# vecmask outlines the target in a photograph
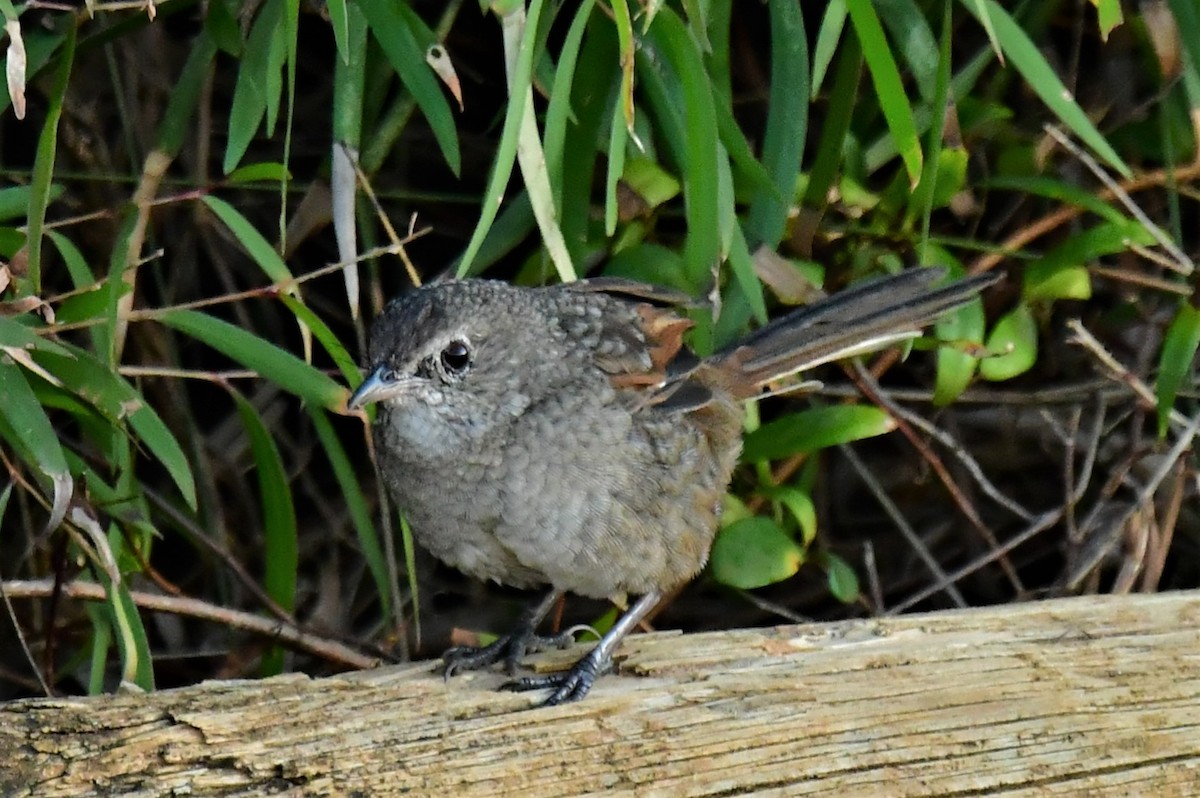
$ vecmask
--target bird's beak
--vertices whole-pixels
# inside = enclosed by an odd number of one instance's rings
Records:
[[[347,406],[348,410],[356,410],[394,395],[402,390],[403,381],[396,379],[386,366],[380,366],[368,375],[354,392],[348,401]]]

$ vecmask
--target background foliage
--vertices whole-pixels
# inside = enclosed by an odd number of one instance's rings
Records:
[[[938,327],[941,348],[822,370],[816,393],[747,407],[747,446],[708,574],[673,600],[658,624],[696,629],[1017,600],[1068,593],[1197,586],[1195,357],[1200,331],[1194,264],[1200,94],[1200,13],[1189,0],[1066,0],[1004,4],[989,0],[558,2],[499,0],[490,6],[381,0],[91,3],[78,10],[0,0],[6,22],[8,91],[0,120],[0,451],[6,475],[0,501],[0,571],[5,609],[0,695],[163,686],[207,678],[362,667],[377,659],[436,655],[450,640],[504,628],[520,597],[466,581],[421,556],[375,481],[363,418],[344,411],[371,319],[386,297],[447,270],[534,283],[604,273],[666,284],[712,300],[697,316],[692,346],[704,353],[792,305],[873,274],[934,262],[958,273],[1002,272],[1003,283]],[[605,607],[571,600],[565,612],[604,626]]]

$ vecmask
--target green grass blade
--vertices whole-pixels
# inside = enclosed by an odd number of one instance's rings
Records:
[[[709,274],[718,263],[720,255],[720,212],[718,204],[719,182],[717,162],[720,157],[715,107],[700,55],[686,27],[672,9],[664,7],[657,14],[643,45],[651,44],[671,70],[676,103],[681,109],[687,134],[683,140],[683,159],[681,163],[688,234],[684,249],[684,258],[694,275]]]
[[[1195,368],[1197,351],[1200,346],[1200,308],[1184,303],[1169,327],[1165,336],[1159,362],[1159,372],[1155,387],[1156,393],[1159,437],[1164,437],[1168,429],[1169,420],[1178,391]]]
[[[61,381],[66,390],[93,407],[116,429],[131,428],[153,457],[162,463],[190,508],[197,508],[195,480],[187,457],[168,427],[134,387],[89,352],[69,345],[66,355],[46,350],[36,351],[34,360],[51,375]]]
[[[417,33],[427,31],[416,28],[411,11],[405,3],[394,3],[389,0],[359,0],[358,5],[367,20],[372,34],[426,118],[447,164],[456,176],[461,171],[461,155],[453,113],[433,72],[425,60],[425,49],[418,40]]]
[[[392,618],[394,609],[391,602],[390,575],[380,538],[359,479],[343,446],[325,412],[311,407],[307,410],[313,422],[315,431],[329,461],[354,528],[362,555],[372,576],[376,592],[382,605],[385,621]]]
[[[189,310],[169,310],[155,317],[162,323],[201,341],[288,391],[317,406],[336,411],[342,411],[349,396],[348,390],[300,358],[240,327],[200,312]]]
[[[230,390],[248,437],[257,477],[262,511],[263,531],[264,589],[279,606],[289,612],[294,611],[298,561],[297,523],[290,485],[282,459],[272,437],[255,408],[238,391]],[[265,676],[276,675],[283,670],[283,649],[275,645],[264,655],[260,671]]]
[[[889,415],[877,407],[866,405],[837,405],[813,408],[795,413],[765,424],[746,435],[742,459],[746,462],[778,459],[884,434],[895,429],[895,422]]]
[[[293,276],[280,255],[261,233],[238,211],[230,204],[212,195],[208,195],[203,198],[204,204],[222,221],[254,261],[273,282],[279,283],[290,282]]]
[[[769,177],[773,190],[757,190],[752,200],[745,227],[751,245],[764,244],[773,249],[779,245],[784,233],[807,133],[809,82],[807,36],[799,3],[776,2],[770,4],[771,26],[771,74],[768,113],[762,148],[762,162]]]
[[[0,435],[27,457],[29,461],[51,481],[53,495],[51,511],[46,527],[47,531],[57,528],[65,516],[73,491],[73,481],[57,433],[18,365],[0,360],[0,421]]]
[[[1129,168],[1089,119],[1043,56],[1037,46],[1005,10],[994,0],[983,0],[986,7],[986,17],[990,19],[1003,52],[1033,90],[1070,131],[1123,176],[1128,178],[1132,174]],[[983,23],[985,17],[981,15],[976,2],[966,2],[965,7]]]
[[[49,93],[49,103],[44,124],[38,139],[33,175],[30,187],[30,203],[27,224],[27,276],[31,293],[38,296],[41,292],[41,246],[47,208],[49,204],[55,163],[57,154],[58,128],[62,113],[67,86],[75,56],[76,27],[73,23],[68,29],[59,58],[59,66]]]
[[[847,0],[847,6],[853,26],[859,39],[875,89],[877,98],[897,149],[905,166],[911,185],[916,185],[921,176],[923,157],[911,106],[909,102],[894,58],[871,0]]]
[[[228,137],[223,164],[223,173],[228,174],[237,167],[264,118],[268,135],[273,129],[283,88],[281,71],[286,54],[283,20],[283,0],[266,0],[250,30],[239,69],[229,116]]]

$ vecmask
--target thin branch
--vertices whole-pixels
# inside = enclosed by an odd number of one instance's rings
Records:
[[[839,449],[867,486],[882,508],[937,580],[929,595],[944,590],[960,609],[968,606],[966,600],[923,542],[857,454],[848,445],[840,445]]]
[[[375,668],[379,663],[378,659],[366,656],[339,642],[312,634],[298,627],[253,614],[225,608],[192,598],[155,594],[139,591],[129,591],[135,605],[143,609],[195,618],[250,632],[341,665],[356,669]],[[5,594],[12,598],[30,599],[48,597],[55,589],[55,579],[11,580],[1,584]],[[61,594],[74,599],[101,602],[109,600],[102,585],[81,581],[60,583]]]

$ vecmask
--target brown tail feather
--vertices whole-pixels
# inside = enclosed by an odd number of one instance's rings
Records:
[[[892,343],[918,336],[921,330],[948,312],[968,302],[984,288],[997,281],[997,275],[981,275],[934,287],[945,275],[945,269],[921,268],[861,283],[811,306],[799,309],[774,321],[731,346],[713,355],[712,361],[721,368],[731,369],[740,374],[739,384],[755,386],[835,360],[880,349]]]

